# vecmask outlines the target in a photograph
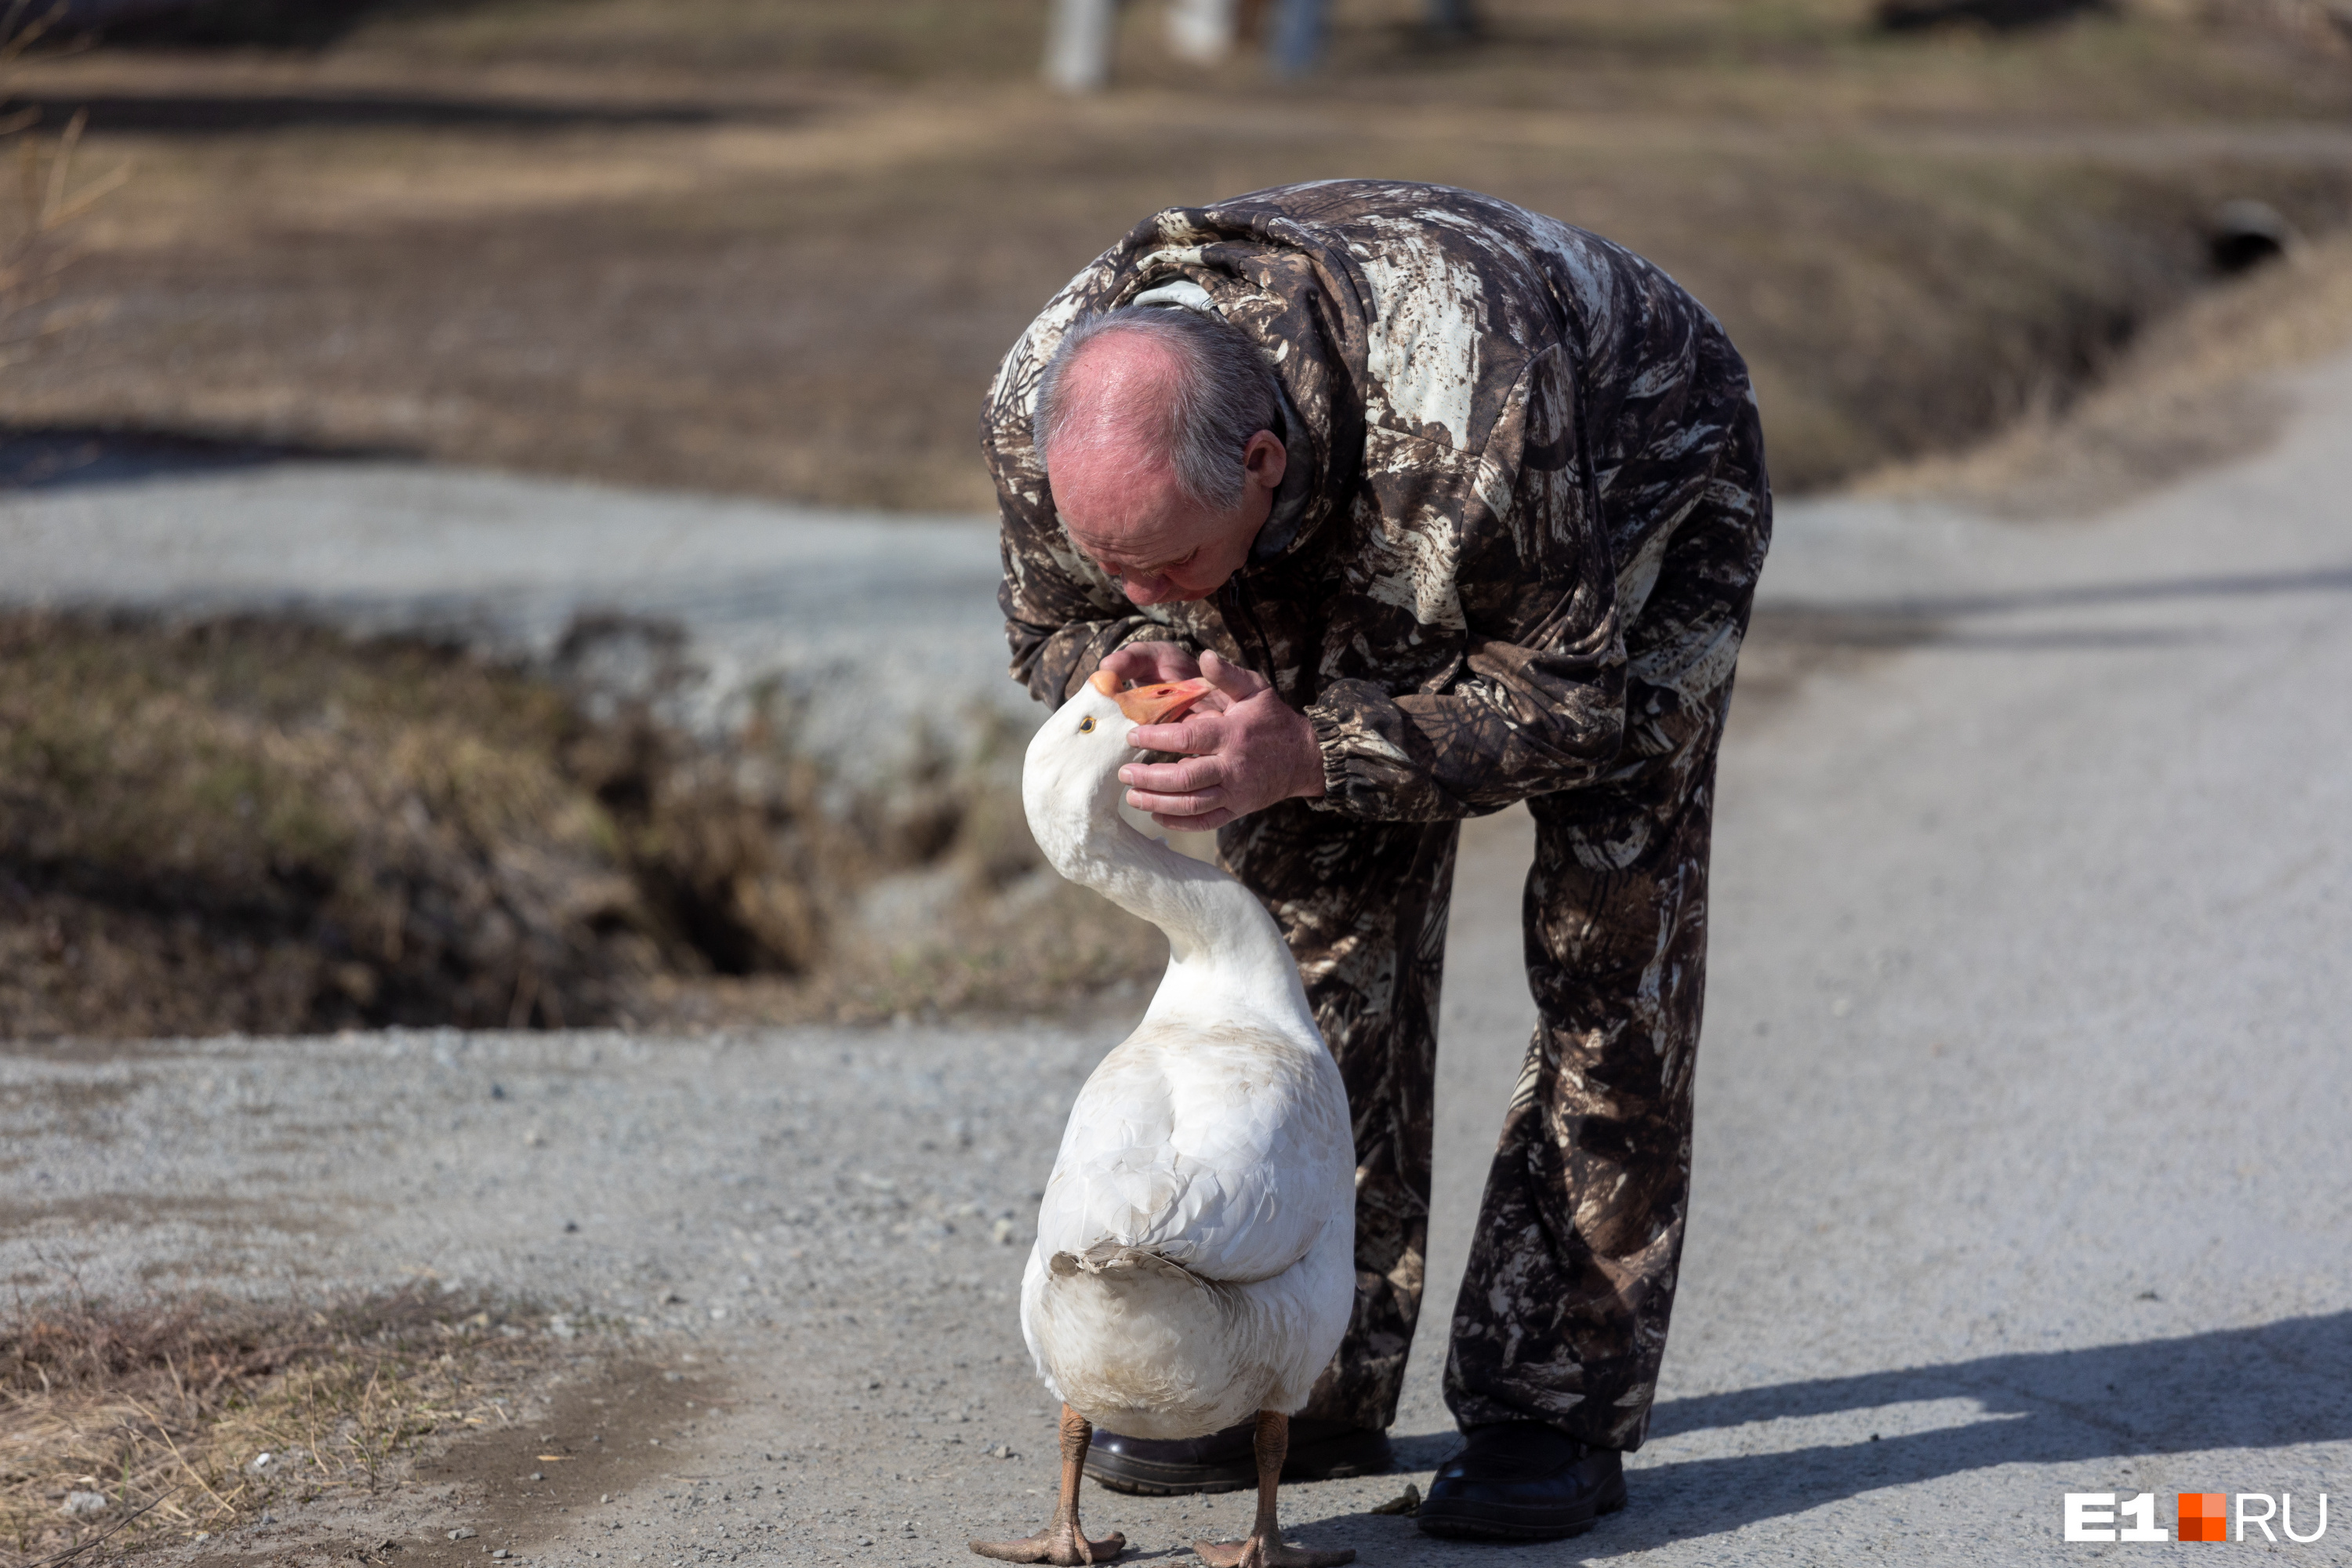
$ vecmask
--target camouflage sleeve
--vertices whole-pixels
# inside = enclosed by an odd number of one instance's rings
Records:
[[[1588,783],[1616,759],[1624,732],[1626,655],[1610,548],[1588,479],[1577,420],[1574,379],[1563,352],[1554,347],[1527,366],[1460,494],[1458,524],[1422,531],[1410,588],[1423,602],[1457,598],[1466,652],[1442,690],[1393,693],[1375,681],[1348,679],[1328,683],[1307,710],[1324,755],[1326,795],[1317,807],[1368,820],[1433,820],[1486,814],[1524,798]],[[1368,445],[1368,476],[1375,490],[1412,488],[1412,470],[1441,470],[1453,454],[1403,449],[1376,455]],[[1425,509],[1433,496],[1402,508],[1384,496],[1382,512],[1395,517]],[[1450,532],[1455,550],[1429,547]]]

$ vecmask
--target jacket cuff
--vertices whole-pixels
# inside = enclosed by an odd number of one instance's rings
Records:
[[[1324,772],[1324,795],[1305,800],[1309,808],[1349,816],[1365,816],[1364,801],[1373,793],[1360,768],[1352,765],[1348,747],[1348,728],[1341,717],[1316,703],[1304,710],[1313,729]]]

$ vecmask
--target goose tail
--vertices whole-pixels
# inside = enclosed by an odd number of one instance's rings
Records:
[[[1047,1265],[1053,1274],[1066,1279],[1083,1274],[1100,1279],[1108,1285],[1150,1278],[1205,1287],[1209,1282],[1175,1259],[1152,1247],[1127,1245],[1105,1238],[1079,1251],[1059,1251],[1051,1256]]]

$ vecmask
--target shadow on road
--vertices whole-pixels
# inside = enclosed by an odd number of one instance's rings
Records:
[[[1945,639],[1946,623],[1953,617],[2080,606],[2352,592],[2352,563],[2297,570],[2066,585],[2041,588],[1835,603],[1781,602],[1758,611],[1758,617],[1791,636],[1864,646],[1906,646]]]
[[[1871,1491],[2007,1465],[2078,1465],[2067,1483],[2095,1489],[2133,1489],[2109,1459],[2352,1441],[2352,1311],[2128,1344],[1993,1356],[1956,1363],[1785,1384],[1671,1401],[1657,1407],[1654,1437],[1885,1409],[1889,1426],[1917,1416],[1892,1407],[1972,1399],[1983,1414],[1966,1424],[1863,1439],[1639,1467],[1630,1471],[1632,1509],[1590,1536],[1515,1554],[1514,1561],[1567,1563],[1609,1558],[1734,1530]],[[1439,1462],[1460,1440],[1444,1432],[1398,1438],[1400,1464],[1422,1468]],[[2219,1489],[2258,1483],[2258,1472],[2197,1478]]]
[[[415,458],[415,452],[388,447],[330,447],[213,437],[185,433],[66,426],[0,427],[0,493],[134,481],[185,473],[250,468],[295,459],[320,461],[384,461]]]
[[[61,125],[78,111],[86,112],[90,132],[197,136],[301,128],[328,129],[381,128],[548,131],[593,127],[702,126],[747,117],[720,108],[699,104],[612,104],[355,92],[341,93],[13,95],[12,108],[39,110],[44,125]],[[773,121],[773,110],[757,117]]]

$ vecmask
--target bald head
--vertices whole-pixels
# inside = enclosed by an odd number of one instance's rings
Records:
[[[1061,521],[1075,544],[1114,577],[1137,604],[1206,597],[1239,568],[1269,511],[1287,458],[1272,430],[1279,403],[1272,373],[1249,340],[1220,319],[1180,309],[1130,308],[1082,322],[1065,336],[1041,379],[1034,433]]]
[[[1192,493],[1190,498],[1210,505],[1230,502],[1239,477],[1239,449],[1213,473],[1192,476],[1190,485],[1180,472],[1175,454],[1181,438],[1181,414],[1188,390],[1187,364],[1177,347],[1155,332],[1113,331],[1091,336],[1058,363],[1061,373],[1041,399],[1039,443],[1050,472],[1089,461],[1110,461],[1159,472]]]

